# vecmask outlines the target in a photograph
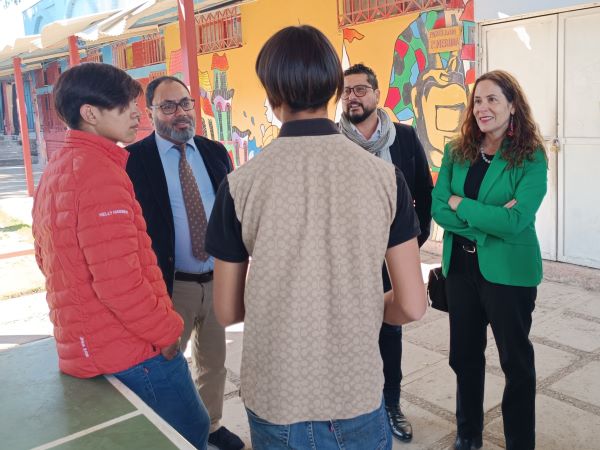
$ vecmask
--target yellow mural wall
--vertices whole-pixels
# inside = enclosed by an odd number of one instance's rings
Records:
[[[257,54],[264,43],[272,34],[283,27],[295,24],[310,24],[320,29],[334,42],[342,43],[340,39],[336,37],[341,35],[336,22],[336,1],[305,0],[301,2],[294,0],[259,0],[241,6],[243,45],[239,48],[198,56],[198,64],[201,80],[210,79],[210,89],[215,89],[216,85],[215,63],[219,64],[226,74],[226,88],[233,91],[228,101],[230,108],[229,122],[235,128],[231,134],[217,132],[229,150],[235,152],[238,146],[247,145],[249,154],[238,151],[234,156],[235,164],[240,164],[275,137],[277,133],[276,126],[274,128],[272,115],[265,105],[265,94],[255,73],[254,67]],[[168,73],[173,74],[178,72],[172,69],[169,56],[175,55],[179,47],[179,33],[178,24],[174,23],[164,29]],[[209,123],[207,135],[211,137]],[[208,92],[212,100],[212,92]]]
[[[208,137],[222,141],[231,153],[235,164],[242,164],[277,136],[279,124],[266,105],[266,97],[254,70],[255,59],[264,42],[276,31],[288,25],[311,24],[325,33],[338,51],[344,66],[361,62],[373,68],[379,79],[381,104],[395,121],[401,121],[414,126],[424,144],[433,172],[438,169],[444,143],[455,133],[460,113],[464,107],[469,86],[474,80],[474,53],[470,58],[474,28],[466,25],[472,14],[472,0],[461,3],[461,8],[410,14],[338,29],[336,0],[258,0],[239,6],[242,20],[243,45],[238,48],[198,56],[203,107],[203,126]],[[181,69],[179,49],[179,31],[176,23],[166,27],[164,31],[168,73],[176,75]],[[336,118],[336,109],[334,104],[330,109],[331,119]]]
[[[431,168],[435,173],[439,168],[445,144],[457,134],[462,112],[466,108],[468,93],[475,79],[474,24],[471,20],[472,1],[462,8],[421,12],[354,26],[345,30],[344,51],[348,56],[349,64],[362,63],[372,68],[378,76],[381,95],[381,104],[394,120],[414,126],[425,148]]]

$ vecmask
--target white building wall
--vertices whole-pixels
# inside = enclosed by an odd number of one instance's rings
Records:
[[[583,6],[596,5],[600,6],[600,2],[587,2],[579,0],[479,0],[475,0],[474,5],[476,22],[491,20],[532,13],[549,11],[561,8],[567,8],[577,6]]]

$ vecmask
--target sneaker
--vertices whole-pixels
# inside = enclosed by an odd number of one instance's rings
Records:
[[[393,436],[399,440],[405,442],[410,442],[413,436],[412,427],[410,423],[404,415],[401,410],[399,405],[394,406],[386,406],[385,408],[387,413]]]
[[[231,432],[223,426],[222,426],[214,432],[209,434],[208,443],[216,447],[220,450],[242,450],[245,446],[244,442],[235,434]]]

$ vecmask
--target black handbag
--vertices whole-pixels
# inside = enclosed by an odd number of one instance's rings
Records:
[[[427,290],[430,301],[431,307],[440,311],[448,312],[448,307],[445,284],[446,280],[442,272],[442,267],[438,267],[431,270],[429,273]]]

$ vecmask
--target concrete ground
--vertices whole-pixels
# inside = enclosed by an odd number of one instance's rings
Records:
[[[596,433],[600,426],[600,302],[600,293],[560,283],[545,281],[540,285],[531,336],[535,348],[538,379],[537,414],[537,448],[547,450],[588,450],[600,448]],[[450,449],[455,433],[454,419],[455,377],[448,365],[448,319],[446,314],[430,309],[422,321],[405,326],[404,339],[402,408],[414,426],[414,439],[410,444],[394,443],[394,450]],[[51,335],[52,330],[43,293],[0,301],[0,350]],[[239,392],[239,378],[243,338],[243,325],[239,324],[227,329],[227,362],[228,374],[223,423],[250,444],[248,426]],[[484,449],[504,449],[500,404],[504,383],[493,338],[490,332],[487,354]],[[423,254],[423,260],[434,264],[439,258],[435,255]]]
[[[565,264],[544,262],[546,276],[539,288],[531,335],[535,350],[538,385],[537,408],[537,448],[545,450],[585,450],[600,449],[597,432],[600,428],[600,313],[600,271]],[[430,309],[421,321],[405,326],[404,333],[402,408],[414,427],[414,439],[410,444],[394,443],[395,450],[431,449],[435,450],[451,448],[454,436],[455,377],[448,365],[448,318],[446,314]],[[43,292],[0,301],[0,350],[52,335]],[[250,448],[248,425],[239,393],[239,378],[243,338],[243,324],[227,329],[227,358],[228,380],[226,389],[223,424],[243,438]],[[504,382],[493,337],[490,332],[488,343],[486,376],[484,449],[504,449],[500,403]],[[4,169],[0,165],[0,211],[26,221],[31,205],[21,188],[19,193],[7,188],[3,195]],[[439,244],[427,243],[422,255],[424,272],[439,262]],[[19,276],[12,272],[8,280]]]
[[[0,301],[5,298],[9,298],[42,289],[44,285],[44,279],[38,268],[33,255],[33,240],[31,234],[31,218],[32,198],[27,196],[27,191],[24,168],[22,164],[3,164],[9,160],[3,159],[4,154],[0,151]],[[41,166],[36,164],[32,169],[36,185],[42,172]],[[19,254],[19,256],[9,258],[5,256]]]

